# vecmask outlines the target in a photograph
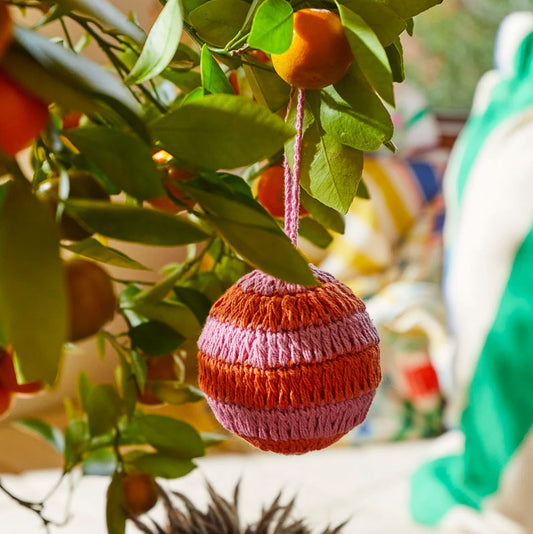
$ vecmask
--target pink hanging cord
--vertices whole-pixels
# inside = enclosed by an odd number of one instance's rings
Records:
[[[294,148],[294,154],[293,171],[292,173],[290,167],[286,154],[284,158],[285,184],[285,216],[284,220],[286,233],[295,247],[297,246],[298,234],[300,198],[299,189],[301,159],[303,132],[303,123],[305,104],[305,89],[300,88],[298,91],[297,108],[296,125],[296,134]],[[292,88],[287,109],[286,121],[289,115],[295,90],[296,89]]]

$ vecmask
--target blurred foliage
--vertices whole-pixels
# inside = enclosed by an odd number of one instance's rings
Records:
[[[477,83],[483,74],[494,67],[494,46],[499,24],[506,15],[516,11],[533,11],[533,0],[446,0],[443,4],[422,14],[415,21],[415,43],[409,43],[406,55],[406,67],[407,77],[418,85],[425,94],[432,108],[441,111],[466,111],[470,108]]]

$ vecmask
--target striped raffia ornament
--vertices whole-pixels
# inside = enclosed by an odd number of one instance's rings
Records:
[[[213,305],[199,341],[199,382],[215,415],[223,426],[261,449],[286,454],[299,454],[328,447],[365,419],[381,378],[379,358],[379,338],[362,301],[346,286],[330,275],[312,266],[313,273],[321,285],[317,287],[306,287],[284,282],[257,270],[246,275],[235,284]],[[301,152],[305,91],[300,89],[298,95],[294,170],[292,174],[285,159],[285,229],[295,246],[297,240],[299,201],[299,164]]]

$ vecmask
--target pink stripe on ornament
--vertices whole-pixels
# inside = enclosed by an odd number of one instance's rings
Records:
[[[258,270],[255,270],[241,277],[237,284],[243,291],[260,294],[265,296],[280,295],[304,293],[313,289],[308,287],[282,281]],[[333,276],[325,272],[310,264],[310,267],[316,279],[322,283],[339,283]]]
[[[331,437],[346,433],[350,430],[364,421],[376,391],[372,391],[352,399],[340,402],[303,408],[273,409],[251,409],[239,405],[220,402],[208,397],[207,400],[217,419],[227,429],[242,436],[281,441]]]
[[[244,364],[263,369],[285,367],[306,363],[320,362],[348,352],[360,351],[369,346],[379,344],[379,336],[368,315],[364,312],[356,311],[340,319],[317,325],[312,324],[293,330],[280,330],[276,332],[259,327],[255,329],[251,327],[245,329],[227,322],[222,323],[215,317],[209,317],[198,341],[198,346],[200,350],[223,362],[232,364],[237,363]]]

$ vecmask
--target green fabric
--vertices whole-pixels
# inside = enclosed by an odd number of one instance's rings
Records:
[[[469,390],[467,406],[462,417],[461,426],[466,438],[464,455],[442,458],[424,466],[414,475],[412,483],[411,511],[415,520],[428,524],[436,524],[451,507],[457,504],[464,504],[476,509],[481,508],[484,499],[496,491],[503,471],[531,428],[533,420],[533,277],[530,272],[533,261],[533,229],[528,235],[517,253],[514,264],[493,325],[487,337]]]

